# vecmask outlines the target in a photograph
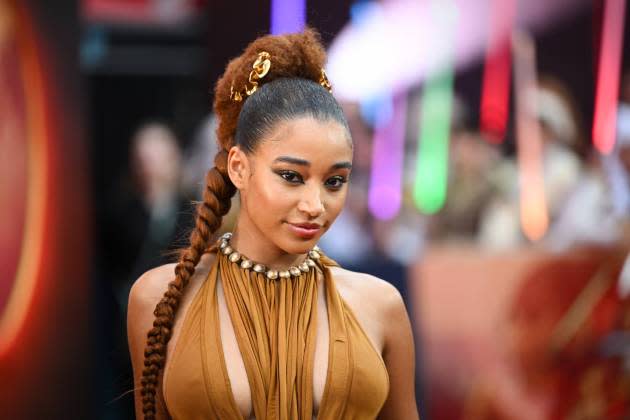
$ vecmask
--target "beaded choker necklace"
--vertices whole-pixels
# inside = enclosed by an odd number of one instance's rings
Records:
[[[233,233],[227,232],[217,241],[219,251],[227,257],[229,261],[240,266],[244,270],[252,270],[257,273],[262,273],[268,278],[272,280],[291,277],[298,278],[304,273],[308,273],[312,268],[316,267],[316,260],[319,260],[321,251],[319,247],[315,246],[312,250],[308,252],[308,256],[305,261],[297,266],[293,266],[285,270],[276,270],[268,269],[265,265],[252,261],[232,248],[229,243]]]

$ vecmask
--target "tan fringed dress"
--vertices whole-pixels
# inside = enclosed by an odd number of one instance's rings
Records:
[[[296,278],[268,279],[264,274],[242,269],[219,251],[207,278],[194,298],[184,319],[180,335],[164,375],[163,392],[168,411],[174,420],[214,419],[229,420],[243,419],[235,400],[228,375],[221,340],[217,294],[217,282],[221,282],[231,320],[245,367],[251,392],[253,414],[257,420],[311,420],[313,416],[313,373],[316,326],[318,283],[324,281],[329,323],[330,342],[326,383],[317,418],[323,420],[356,419],[375,419],[385,401],[389,388],[388,374],[384,363],[348,306],[339,295],[329,269],[335,262],[322,255],[316,267]]]

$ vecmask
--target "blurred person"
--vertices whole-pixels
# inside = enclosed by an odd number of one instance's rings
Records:
[[[129,346],[134,368],[137,418],[306,419],[371,418],[418,419],[414,393],[414,345],[409,320],[400,294],[389,283],[374,277],[342,269],[315,245],[339,214],[347,194],[353,149],[348,125],[322,68],[326,57],[317,33],[309,29],[300,34],[259,37],[229,64],[216,86],[214,107],[218,120],[217,134],[220,150],[207,176],[203,200],[198,206],[189,247],[182,250],[178,264],[163,265],[140,276],[130,293],[128,318]],[[241,205],[233,234],[225,234],[214,244],[214,235],[238,190]]]
[[[184,154],[182,162],[182,188],[186,191],[189,196],[201,198],[204,188],[204,176],[206,171],[212,164],[212,158],[218,151],[216,135],[215,133],[217,126],[216,116],[210,113],[205,119],[201,121],[194,136],[192,144],[188,147]]]
[[[576,184],[582,167],[581,160],[584,154],[585,144],[581,119],[574,99],[567,87],[561,81],[550,78],[543,78],[539,84],[537,100],[537,107],[543,143],[543,173],[545,185],[545,195],[547,204],[552,220],[557,214],[562,205]]]
[[[612,153],[603,156],[603,164],[610,187],[614,212],[619,215],[629,217],[630,211],[630,70],[627,70],[624,76],[621,91],[621,96],[617,116],[617,137],[615,147]]]
[[[551,227],[555,223],[567,199],[578,184],[582,166],[582,156],[584,152],[584,143],[580,118],[571,94],[561,82],[550,78],[543,78],[539,83],[535,99],[542,140],[542,168],[546,205]],[[512,159],[497,168],[494,177],[500,180],[498,185],[502,187],[483,212],[478,240],[482,246],[493,249],[519,246],[525,241],[520,229],[518,168]]]
[[[133,135],[130,145],[130,165],[128,177],[119,190],[113,191],[111,195],[109,212],[103,231],[106,264],[114,281],[120,307],[124,310],[132,282],[142,273],[169,260],[168,252],[181,234],[189,228],[188,216],[190,212],[189,201],[181,191],[182,155],[175,135],[167,125],[156,122],[149,122],[139,127]]]
[[[473,390],[467,404],[465,419],[519,419],[538,420],[555,419],[578,420],[625,419],[630,409],[630,297],[619,288],[628,248],[626,243],[617,247],[577,248],[568,253],[553,256],[530,271],[516,293],[509,317],[509,333],[506,359],[497,361],[495,367],[471,386]]]
[[[175,135],[167,125],[157,122],[147,122],[136,129],[129,143],[129,168],[118,182],[112,182],[112,187],[99,210],[101,212],[98,225],[99,250],[97,262],[97,274],[100,279],[99,308],[97,315],[106,330],[98,335],[103,344],[103,358],[98,365],[104,380],[104,393],[108,400],[104,410],[115,418],[129,418],[133,416],[133,399],[123,397],[133,380],[132,366],[126,348],[126,333],[125,322],[127,307],[127,297],[133,281],[143,272],[173,259],[167,254],[177,242],[178,237],[189,228],[189,202],[181,190],[181,152]]]
[[[448,195],[443,209],[428,221],[429,239],[433,241],[474,241],[479,231],[482,214],[489,200],[496,195],[499,188],[494,178],[496,169],[503,162],[499,149],[485,141],[480,134],[467,130],[459,130],[454,132],[450,143],[449,163],[449,176]]]
[[[615,156],[601,158],[595,151],[589,159],[576,187],[571,193],[559,214],[556,221],[550,228],[545,241],[553,251],[562,251],[580,244],[611,244],[621,240],[625,226],[630,218],[630,213],[618,210],[623,207],[618,200],[619,195],[614,193],[614,178],[627,176],[627,172],[616,170],[612,171],[610,165],[614,163]],[[630,147],[618,143],[617,150]]]
[[[212,166],[212,160],[219,150],[217,143],[216,131],[217,127],[217,119],[215,114],[211,113],[201,122],[196,132],[192,143],[185,151],[182,162],[182,188],[186,196],[190,197],[197,201],[201,200],[205,189],[205,175],[207,168]],[[224,233],[231,230],[235,223],[238,212],[239,204],[237,197],[233,197],[230,212],[223,217],[222,224],[218,233]]]
[[[547,240],[554,250],[562,250],[581,243],[591,243],[610,244],[621,240],[630,222],[630,74],[626,74],[622,83],[621,96],[617,117],[616,142],[611,153],[603,155],[593,150],[586,169],[582,174],[576,187],[567,200],[555,223],[550,230]]]

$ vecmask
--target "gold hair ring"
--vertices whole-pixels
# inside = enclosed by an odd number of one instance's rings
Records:
[[[259,53],[257,58],[253,65],[253,69],[249,75],[249,81],[252,86],[249,90],[245,86],[245,90],[248,96],[252,94],[257,90],[258,84],[258,80],[262,79],[269,71],[271,64],[270,59],[270,55],[267,51],[263,51]]]
[[[321,71],[321,75],[320,78],[319,83],[330,92],[332,93],[332,86],[329,81],[326,74],[325,70],[322,67]]]
[[[234,90],[234,86],[232,83],[230,90],[230,98],[236,102],[241,102],[245,95],[249,96],[257,90],[258,86],[258,81],[267,75],[271,67],[270,54],[265,51],[259,53],[257,58],[253,64],[248,80],[251,86],[249,88],[246,84],[242,91],[238,91]]]
[[[242,94],[241,96],[240,92],[234,91],[233,84],[230,88],[230,98],[235,101],[237,102],[241,102],[242,100]]]
[[[258,89],[259,81],[267,75],[271,67],[270,54],[265,51],[261,51],[253,64],[252,69],[249,75],[248,80],[250,87],[246,84],[242,90],[238,91],[234,89],[233,83],[230,88],[230,99],[236,102],[242,102],[245,96],[250,96]],[[322,67],[319,83],[330,92],[332,92],[332,87],[323,68]]]

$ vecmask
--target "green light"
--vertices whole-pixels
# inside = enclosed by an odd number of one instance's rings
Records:
[[[445,203],[447,188],[448,166],[448,143],[450,132],[453,92],[453,74],[452,66],[429,78],[425,85],[421,101],[421,111],[414,193],[414,203],[420,211],[427,214],[433,214],[439,211]]]

